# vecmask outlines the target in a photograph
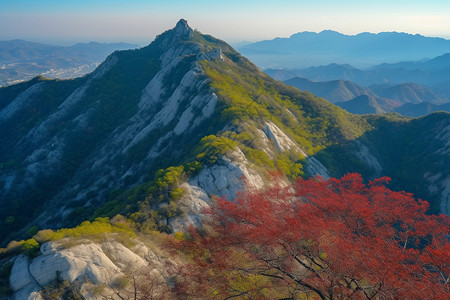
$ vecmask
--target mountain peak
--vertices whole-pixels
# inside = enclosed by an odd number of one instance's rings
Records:
[[[187,20],[183,19],[180,19],[177,23],[174,29],[175,35],[181,38],[188,39],[192,36],[193,32],[192,28],[188,25]]]
[[[177,23],[175,27],[171,29],[166,31],[158,36],[155,40],[156,41],[157,40],[161,43],[162,47],[167,47],[172,44],[181,41],[186,41],[192,38],[192,37],[194,33],[193,29],[190,27],[185,19],[180,19]]]

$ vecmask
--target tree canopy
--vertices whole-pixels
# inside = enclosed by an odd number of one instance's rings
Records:
[[[223,299],[239,297],[245,298],[333,299],[448,299],[450,295],[448,281],[450,260],[448,238],[449,216],[427,215],[428,202],[414,199],[413,194],[392,191],[385,186],[390,178],[381,178],[364,184],[360,174],[349,174],[339,179],[298,179],[295,184],[287,185],[279,178],[275,178],[273,186],[263,191],[249,191],[242,194],[235,203],[220,198],[209,212],[210,218],[202,229],[192,229],[183,238],[171,239],[170,246],[187,255],[189,262],[178,271],[177,292],[186,297],[199,297]]]

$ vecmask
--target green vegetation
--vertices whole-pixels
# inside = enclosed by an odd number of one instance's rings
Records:
[[[290,179],[294,180],[299,177],[301,177],[305,175],[303,171],[303,166],[305,159],[302,155],[293,151],[286,151],[278,156],[276,160],[276,165],[278,170],[279,170],[286,176]]]
[[[124,192],[112,195],[112,199],[94,213],[96,217],[103,216],[110,217],[120,212],[136,224],[136,229],[140,231],[147,232],[156,230],[163,231],[171,231],[167,223],[162,221],[180,214],[181,212],[177,206],[177,201],[183,196],[183,190],[178,186],[189,177],[199,172],[203,165],[197,161],[184,164],[176,167],[170,167],[166,169],[161,169],[156,172],[154,180],[148,183],[141,184]]]
[[[82,98],[70,111],[48,126],[49,136],[55,136],[63,131],[66,135],[63,142],[64,148],[60,173],[54,176],[42,176],[37,179],[36,188],[27,190],[18,200],[12,192],[4,201],[4,205],[0,211],[0,225],[3,229],[0,233],[0,240],[4,239],[7,234],[19,230],[43,210],[42,205],[49,200],[49,195],[57,194],[57,189],[69,181],[88,155],[100,146],[105,139],[118,125],[127,120],[137,111],[137,105],[140,99],[142,90],[160,69],[159,57],[162,50],[156,45],[140,49],[116,52],[112,55],[118,60],[101,78],[92,79]],[[43,91],[37,94],[29,106],[28,113],[19,114],[7,122],[2,123],[0,127],[3,147],[0,148],[0,166],[2,170],[20,167],[13,162],[23,160],[30,155],[29,149],[25,148],[20,151],[10,151],[31,129],[36,127],[51,114],[55,112],[61,103],[66,99],[78,88],[85,84],[91,75],[87,75],[83,77],[71,80],[48,80],[44,78],[35,78],[30,83],[43,82]],[[0,89],[0,95],[5,94],[9,99],[28,86],[24,84]],[[80,209],[73,217],[71,225],[88,218],[91,211]],[[87,121],[81,129],[75,119],[80,114],[85,113],[88,106],[92,110],[86,115]],[[25,178],[16,178],[16,180],[25,180]],[[31,201],[34,205],[30,206]]]
[[[11,296],[12,292],[13,292],[9,285],[9,279],[11,272],[13,264],[13,262],[9,260],[5,261],[0,261],[0,297],[6,297]]]
[[[32,257],[36,256],[38,253],[41,245],[45,242],[62,240],[68,238],[70,238],[72,244],[76,239],[87,239],[96,241],[103,239],[109,235],[107,234],[114,234],[117,239],[126,240],[135,237],[134,229],[135,225],[131,222],[123,217],[119,215],[111,219],[107,218],[97,218],[92,222],[86,221],[73,228],[63,228],[55,231],[48,229],[39,231],[31,238],[27,240],[15,241],[10,242],[6,248],[0,248],[0,258],[7,257],[15,254],[22,253]]]
[[[23,241],[21,247],[22,252],[32,257],[36,255],[39,250],[40,245],[39,244],[34,238],[30,238],[30,239]]]
[[[219,157],[225,154],[229,151],[234,149],[238,144],[237,142],[229,138],[222,136],[209,135],[203,138],[200,142],[200,146],[196,152],[200,152],[196,157],[196,159],[204,162],[208,164],[213,164],[217,161],[218,157]]]
[[[350,114],[323,99],[315,97],[311,94],[302,92],[274,80],[262,73],[254,67],[249,69],[246,65],[237,64],[227,59],[225,63],[218,61],[203,61],[202,65],[205,72],[212,80],[211,86],[227,106],[221,114],[223,120],[237,124],[251,120],[263,126],[264,121],[270,120],[291,136],[310,154],[314,153],[328,146],[347,140],[355,139],[363,134],[366,130],[370,129],[370,125],[361,118]]]
[[[85,199],[73,204],[74,209],[65,224],[69,226],[82,223],[77,227],[55,231],[38,231],[36,226],[29,227],[23,241],[12,243],[8,249],[33,255],[41,242],[66,238],[97,238],[104,232],[125,233],[129,231],[100,218],[121,214],[133,223],[133,229],[144,232],[155,230],[171,232],[166,220],[181,213],[178,203],[183,194],[180,184],[206,166],[216,163],[219,158],[239,148],[248,160],[263,173],[278,170],[291,180],[304,175],[305,156],[293,151],[279,152],[274,143],[264,144],[260,135],[268,122],[275,124],[309,155],[314,155],[326,166],[333,176],[339,177],[350,171],[363,173],[364,178],[374,177],[374,171],[363,161],[354,155],[355,139],[367,144],[386,169],[386,174],[393,178],[394,188],[407,189],[429,200],[422,178],[413,175],[421,170],[440,171],[448,161],[440,163],[431,151],[443,145],[434,145],[430,137],[434,124],[448,120],[441,115],[415,120],[403,118],[396,115],[362,117],[350,114],[322,99],[288,86],[269,77],[225,43],[210,36],[194,32],[192,39],[181,43],[195,43],[205,52],[220,48],[224,55],[224,60],[205,60],[200,63],[205,73],[200,80],[208,79],[219,100],[212,118],[203,122],[195,132],[169,137],[159,145],[168,154],[155,160],[142,173],[124,179],[125,190],[113,190],[107,198],[101,207],[88,208],[85,203],[97,196],[95,190],[88,193]],[[62,131],[67,135],[60,174],[50,177],[38,178],[37,188],[31,189],[20,199],[11,194],[0,214],[2,230],[0,238],[20,229],[43,210],[49,195],[55,195],[60,187],[69,182],[88,156],[96,152],[119,126],[123,125],[137,112],[142,90],[160,69],[160,57],[164,50],[157,37],[154,44],[142,49],[118,52],[113,55],[117,61],[102,77],[92,79],[83,98],[72,111],[50,127],[50,136]],[[14,170],[30,153],[26,151],[15,153],[9,151],[25,134],[45,120],[77,88],[84,85],[89,79],[88,75],[79,79],[63,81],[36,78],[30,82],[0,89],[0,98],[12,99],[34,83],[42,82],[45,88],[30,105],[30,113],[24,114],[0,128],[5,133],[4,148],[0,152],[0,171]],[[111,167],[125,170],[144,160],[157,141],[173,129],[187,103],[182,103],[173,121],[165,126],[157,129],[111,162]],[[195,60],[196,55],[187,55],[163,78],[164,92],[163,98],[169,98]],[[75,118],[81,114],[87,117],[81,130]],[[8,104],[8,100],[0,100],[0,109]],[[92,178],[86,176],[82,180],[89,183]],[[431,207],[437,212],[437,201]],[[158,110],[161,104],[155,104],[154,111]],[[27,205],[32,201],[36,206]]]
[[[415,119],[402,117],[398,114],[376,115],[368,115],[364,117],[375,129],[364,134],[359,140],[370,148],[370,151],[383,166],[383,174],[392,178],[390,186],[395,190],[405,190],[412,193],[418,198],[425,199],[430,203],[430,212],[439,213],[440,190],[432,194],[428,188],[429,182],[417,174],[425,174],[434,175],[449,172],[446,166],[450,165],[450,157],[441,154],[437,149],[445,149],[445,139],[436,139],[448,124],[450,117],[450,113],[434,113],[427,116]],[[349,142],[328,148],[318,153],[317,157],[327,168],[333,177],[339,177],[349,172],[360,172],[364,178],[371,179],[380,175],[375,173],[373,169],[364,161],[357,157],[354,153],[359,146]]]
[[[131,237],[135,236],[133,230],[129,227],[122,224],[121,226],[115,225],[110,222],[109,218],[97,218],[92,222],[86,221],[82,223],[74,228],[65,228],[50,232],[46,232],[40,235],[38,231],[37,237],[42,241],[51,241],[60,240],[66,238],[71,237],[80,238],[78,237],[87,238],[97,238],[107,233],[123,233]]]
[[[219,102],[216,108],[216,117],[195,136],[190,136],[183,158],[178,159],[182,164],[174,164],[175,160],[167,162],[163,169],[154,173],[153,179],[124,192],[118,191],[112,193],[108,203],[96,211],[95,216],[112,216],[120,212],[138,224],[138,230],[155,230],[170,231],[164,220],[180,213],[176,201],[181,197],[183,192],[178,186],[187,178],[195,174],[205,165],[214,164],[220,157],[240,147],[247,159],[265,172],[279,170],[291,179],[304,175],[303,169],[304,157],[294,152],[278,153],[273,144],[274,157],[270,157],[261,147],[256,131],[265,127],[266,121],[271,121],[284,131],[306,151],[311,154],[331,145],[360,136],[370,125],[358,116],[354,116],[308,93],[303,93],[271,79],[226,44],[211,37],[194,32],[193,38],[186,43],[196,43],[206,52],[219,47],[223,50],[225,62],[218,60],[200,62],[205,73],[212,81],[210,85],[219,97]],[[180,64],[180,69],[174,70],[169,77],[174,79],[165,83],[169,91],[176,86],[194,57],[186,57]],[[150,136],[146,141],[129,150],[129,154],[133,161],[146,153],[149,146],[155,142]],[[163,135],[167,128],[160,128],[159,136]],[[177,151],[170,147],[168,151]]]

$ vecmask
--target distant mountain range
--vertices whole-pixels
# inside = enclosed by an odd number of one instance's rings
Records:
[[[276,79],[281,80],[300,89],[309,91],[334,103],[351,100],[362,95],[368,95],[371,101],[363,97],[355,100],[364,100],[364,103],[373,103],[375,100],[378,104],[377,109],[370,105],[364,113],[373,112],[382,107],[385,112],[396,111],[402,114],[414,116],[423,115],[432,111],[441,110],[449,111],[444,104],[450,102],[450,52],[437,57],[425,60],[376,65],[366,69],[359,69],[347,64],[342,65],[333,63],[325,66],[311,67],[303,69],[265,69],[266,73]],[[400,109],[395,108],[407,103],[411,103],[407,107]],[[356,112],[348,108],[349,102],[344,107],[351,112]],[[431,104],[414,106],[423,102]],[[361,111],[360,106],[356,111]]]
[[[328,65],[311,67],[302,69],[283,68],[275,69],[266,69],[265,72],[274,78],[280,80],[286,80],[298,76],[316,81],[326,81],[343,79],[352,81],[360,85],[367,86],[375,84],[380,84],[389,83],[394,84],[412,82],[425,85],[434,86],[443,85],[450,86],[450,53],[445,54],[428,60],[376,65],[366,69],[360,69],[348,64],[339,64],[333,63]]]
[[[78,77],[94,70],[108,55],[117,50],[121,50],[137,48],[138,45],[123,43],[99,43],[95,42],[85,43],[79,43],[72,46],[61,46],[49,45],[21,40],[13,40],[9,41],[0,41],[0,85],[7,85],[16,82],[30,79],[37,75],[43,74],[48,77],[67,78]]]
[[[421,116],[434,111],[450,111],[448,103],[450,99],[441,96],[435,93],[432,89],[413,83],[403,83],[394,85],[386,84],[363,87],[353,82],[345,80],[336,80],[321,82],[317,82],[307,79],[298,77],[283,81],[287,84],[312,93],[318,96],[322,97],[352,113],[358,114],[398,112],[406,116]]]
[[[283,81],[287,84],[298,88],[301,90],[305,90],[310,92],[317,96],[322,97],[328,100],[333,103],[345,101],[350,100],[360,95],[368,95],[375,96],[374,92],[371,89],[360,86],[353,82],[346,80],[338,80],[319,82],[314,81],[304,78],[298,77]]]
[[[250,44],[237,48],[241,52],[262,68],[302,68],[333,63],[344,64],[351,64],[358,67],[364,67],[384,63],[395,63],[400,61],[417,60],[434,57],[450,51],[450,40],[396,32],[383,32],[376,34],[366,32],[355,35],[347,35],[334,31],[326,30],[319,33],[309,32],[302,32],[294,34],[288,38],[277,38]]]

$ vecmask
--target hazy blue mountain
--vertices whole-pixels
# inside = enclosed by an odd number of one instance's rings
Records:
[[[395,100],[401,103],[415,103],[428,102],[437,104],[442,103],[449,102],[450,99],[445,99],[437,94],[431,89],[420,85],[415,83],[401,83],[403,84],[391,85],[387,84],[379,85],[371,85],[370,88],[374,93],[380,97]]]
[[[303,68],[318,65],[326,65],[332,63],[342,64],[346,63],[361,67],[368,67],[372,65],[430,58],[450,52],[450,40],[396,32],[383,32],[376,34],[366,32],[355,35],[346,35],[330,30],[326,30],[319,33],[307,32],[302,32],[294,34],[288,38],[278,38],[256,42],[237,49],[262,68]]]
[[[366,69],[359,69],[347,64],[342,65],[336,64],[332,64],[324,66],[311,67],[303,69],[266,69],[265,72],[276,79],[284,81],[296,77],[306,78],[313,81],[323,81],[344,80],[351,81],[359,85],[367,87],[376,85],[386,87],[386,84],[391,86],[395,85],[404,84],[404,89],[418,89],[410,84],[418,84],[427,90],[420,93],[424,97],[429,99],[437,104],[446,102],[450,97],[450,70],[449,63],[450,55],[446,54],[435,58],[418,62],[405,62],[393,64],[382,64]],[[404,91],[405,95],[408,92]]]
[[[338,80],[318,82],[299,77],[295,77],[284,81],[284,82],[301,90],[308,91],[318,96],[322,97],[348,111],[356,114],[383,113],[396,111],[405,116],[421,116],[434,111],[440,110],[446,110],[443,105],[440,109],[437,105],[450,102],[450,99],[438,95],[432,89],[413,83],[407,83],[395,85],[386,84],[378,85],[373,85],[369,87],[362,87],[353,82],[344,80]],[[404,109],[399,108],[404,104],[409,103],[417,104],[424,102],[431,105],[409,106]]]
[[[326,99],[333,103],[346,101],[354,98],[361,95],[365,95],[376,96],[373,91],[368,88],[362,87],[350,81],[344,80],[337,80],[322,82],[317,82],[307,79],[299,77],[297,77],[290,79],[283,82],[287,84],[295,87],[301,90],[309,91],[315,95]]]
[[[348,64],[339,64],[333,63],[328,65],[322,66],[309,67],[304,69],[266,69],[264,72],[278,80],[284,81],[298,76],[319,82],[321,81],[346,80],[354,82],[360,85],[367,86],[374,83],[373,79],[370,72],[356,68]],[[378,84],[380,82],[374,81]]]
[[[0,41],[0,86],[9,84],[23,80],[27,80],[33,78],[34,76],[42,74],[48,77],[57,78],[69,78],[78,77],[94,70],[108,55],[117,50],[121,50],[137,48],[138,45],[123,43],[99,43],[95,42],[85,43],[79,43],[72,46],[61,46],[49,45],[21,40],[13,40],[9,41]]]
[[[440,111],[450,112],[450,103],[447,103],[439,105],[431,103],[425,102],[421,102],[423,103],[407,103],[395,109],[395,111],[405,116],[419,117],[433,112]]]
[[[352,113],[357,114],[376,114],[385,113],[393,110],[390,109],[383,109],[382,107],[383,105],[381,99],[372,96],[366,95],[360,95],[351,100],[343,102],[334,103],[338,106]]]
[[[419,61],[404,61],[396,63],[385,63],[371,67],[369,70],[397,69],[416,70],[416,69],[427,70],[435,70],[446,69],[450,68],[450,53],[446,53],[442,55],[435,57],[431,59],[426,59]]]
[[[97,61],[102,61],[111,53],[116,50],[120,50],[136,48],[139,46],[135,44],[123,43],[100,43],[96,42],[82,43],[78,43],[72,46],[62,46],[50,45],[22,40],[12,40],[10,41],[0,41],[0,65],[21,62],[33,62],[40,63],[44,62],[53,63],[57,63],[59,59],[67,60],[70,64],[70,60],[85,59]]]
[[[450,68],[446,68],[438,70],[428,70],[416,69],[412,70],[399,68],[389,68],[359,69],[349,65],[330,64],[330,65],[305,68],[306,69],[266,69],[265,72],[276,79],[284,81],[297,76],[316,81],[346,80],[351,81],[363,86],[377,85],[386,83],[393,84],[407,83],[410,82],[431,86],[438,85],[450,81]]]

